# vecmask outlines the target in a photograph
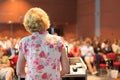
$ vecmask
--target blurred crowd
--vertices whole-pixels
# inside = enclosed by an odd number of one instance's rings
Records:
[[[18,49],[18,45],[21,38],[17,37],[19,38],[15,38],[4,36],[6,37],[1,37],[0,40],[0,45],[4,52],[4,54],[9,55],[7,56],[11,57],[15,55],[15,51],[19,50]]]
[[[110,39],[106,39],[102,41],[99,41],[101,40],[97,37],[92,38],[94,39],[87,37],[86,38],[72,39],[71,38],[68,42],[67,40],[65,45],[68,57],[81,57],[85,62],[91,74],[95,75],[98,74],[99,68],[99,66],[101,62],[106,63],[107,66],[108,64],[107,65],[108,60],[108,57],[106,55],[110,53],[117,55],[120,55],[120,40],[116,39],[115,38],[112,42]],[[116,59],[119,60],[119,58]]]
[[[8,38],[6,35],[3,39],[3,37],[0,38],[0,79],[5,80],[13,80],[17,79],[16,76],[17,78],[16,73],[16,67],[18,56],[18,47],[20,39],[21,38],[10,38],[12,37]]]
[[[98,37],[94,37],[93,39],[88,37],[84,38],[80,38],[76,39],[73,38],[68,40],[65,40],[65,46],[68,57],[81,57],[85,62],[88,68],[88,69],[92,75],[94,75],[98,74],[99,65],[101,62],[101,60],[103,60],[105,64],[108,59],[106,56],[107,54],[112,53],[116,55],[120,55],[120,40],[116,39],[115,39],[112,41],[108,39],[106,39],[102,41],[100,41]],[[18,57],[18,52],[19,54],[18,50],[19,42],[21,38],[10,38],[12,37],[8,38],[7,36],[3,38],[0,38],[0,65],[2,65],[4,66],[0,66],[0,70],[1,69],[4,71],[0,71],[0,77],[2,77],[2,79],[6,78],[6,80],[13,80],[14,75],[15,77],[16,71],[16,65]],[[120,60],[119,58],[118,60]],[[5,75],[2,75],[3,74]]]
[[[98,54],[97,49],[101,49],[99,50],[104,54],[111,53],[109,52],[114,52],[116,55],[118,53],[119,55],[120,51],[120,40],[115,39],[111,41],[110,39],[106,39],[102,41],[98,40],[100,39],[96,37],[92,39],[92,38],[87,37],[87,38],[72,39],[66,41],[65,44],[67,52],[69,57],[78,57],[83,55],[81,52],[81,48],[84,46],[86,46],[86,43],[89,43],[92,48],[93,46],[94,53],[97,54],[97,52]]]

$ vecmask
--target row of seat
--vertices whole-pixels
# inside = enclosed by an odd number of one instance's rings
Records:
[[[115,53],[110,53],[106,54],[107,58],[113,61],[110,63],[113,65],[108,65],[105,63],[101,63],[99,64],[100,68],[103,68],[110,67],[110,66],[114,68],[118,68],[120,66],[120,62],[118,60],[117,62],[117,57],[120,56],[120,55],[116,55]]]

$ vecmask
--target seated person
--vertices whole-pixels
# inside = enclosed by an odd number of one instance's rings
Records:
[[[72,57],[80,57],[81,56],[80,51],[79,45],[76,40],[75,42],[74,40],[73,45],[69,53],[70,54],[71,52]]]
[[[109,40],[105,40],[107,41],[104,41],[104,48],[102,48],[102,51],[105,55],[109,53],[113,52],[111,45],[111,42]]]
[[[7,56],[4,54],[3,53],[2,47],[0,45],[0,80],[12,80],[14,74],[14,70],[10,67],[10,64],[8,56]]]
[[[105,60],[107,60],[107,57],[106,56],[102,51],[100,42],[97,40],[93,42],[93,44],[95,55],[95,59],[97,68],[99,69],[99,64]]]
[[[105,40],[104,42],[104,46],[101,50],[103,54],[107,56],[107,54],[112,53],[113,53],[113,50],[111,45],[111,41],[109,40]],[[106,69],[108,73],[108,68],[113,67],[113,64],[109,64],[111,63],[111,59],[110,59],[106,57],[106,59],[104,59],[107,66],[107,68]]]
[[[113,44],[112,45],[113,52],[116,54],[120,54],[120,40],[115,39]]]
[[[93,75],[97,74],[96,65],[94,63],[94,57],[95,53],[94,55],[94,50],[92,46],[91,45],[91,39],[87,38],[86,37],[85,44],[85,45],[81,47],[81,55],[83,56],[86,63],[91,74]]]

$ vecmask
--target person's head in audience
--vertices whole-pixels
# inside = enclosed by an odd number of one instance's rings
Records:
[[[85,41],[85,43],[88,47],[91,46],[92,42],[90,38],[86,38]]]
[[[114,39],[114,44],[117,45],[118,45],[119,42],[118,39]]]
[[[99,37],[98,36],[94,36],[93,41],[99,41]]]

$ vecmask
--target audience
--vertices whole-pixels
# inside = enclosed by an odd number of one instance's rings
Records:
[[[116,42],[111,43],[111,40],[107,39],[103,41],[100,41],[96,36],[92,42],[90,38],[84,39],[85,38],[80,39],[82,38],[75,39],[77,38],[73,39],[73,37],[69,43],[68,41],[68,47],[67,45],[68,49],[68,56],[71,57],[76,57],[76,54],[77,53],[79,52],[79,56],[78,54],[77,57],[79,57],[83,58],[85,62],[88,67],[88,68],[92,75],[93,74],[97,73],[98,70],[99,72],[99,67],[100,63],[106,63],[106,66],[108,66],[109,57],[108,59],[106,55],[107,54],[112,53],[116,53],[120,54],[120,40],[119,40]],[[88,54],[87,55],[87,50],[88,52],[89,53],[91,54]],[[92,50],[90,51],[88,51],[88,50]],[[120,57],[118,57],[116,58],[120,58]],[[118,59],[116,60],[120,60],[120,59]],[[97,71],[96,69],[97,67]],[[106,69],[108,69],[107,67]],[[78,44],[75,44],[76,43]]]
[[[2,47],[0,45],[0,80],[14,80],[12,79],[14,74],[14,69],[13,71],[12,67],[10,67],[10,62],[8,56],[5,55],[2,50]]]
[[[99,71],[99,65],[101,62],[101,60],[105,62],[108,60],[106,56],[106,54],[113,53],[117,54],[115,55],[120,55],[120,40],[118,39],[114,39],[113,44],[109,39],[103,40],[105,41],[100,41],[96,36],[93,41],[90,40],[93,38],[89,39],[91,38],[87,39],[84,39],[83,37],[81,38],[77,38],[79,39],[74,38],[70,38],[72,39],[66,41],[66,45],[65,45],[68,56],[69,57],[84,57],[85,62],[88,67],[88,68],[91,73],[91,74],[95,74],[95,72]],[[14,77],[13,76],[13,74],[16,68],[17,57],[16,57],[18,54],[18,48],[19,44],[18,44],[21,38],[17,37],[19,38],[9,38],[6,36],[2,38],[0,38],[0,46],[3,50],[2,54],[0,54],[0,56],[2,56],[0,60],[0,62],[3,58],[5,59],[9,59],[7,65],[8,63],[9,65],[5,67],[4,65],[4,67],[2,66],[3,69],[0,72],[0,79],[5,78],[7,79],[5,80],[11,80],[10,78]],[[87,54],[87,49],[91,49],[91,53],[89,54]],[[10,71],[11,73],[9,74],[11,77],[8,76],[7,72],[9,72]],[[120,57],[116,57],[118,58],[116,59],[120,61]],[[10,61],[13,60],[12,65],[9,61]],[[14,70],[10,67],[11,65],[14,69]],[[3,74],[6,74],[7,76],[3,76]],[[6,72],[3,71],[6,70],[8,71]],[[17,55],[15,54],[16,52],[17,54]],[[92,67],[93,64],[94,67]],[[89,50],[88,52],[90,52]],[[4,56],[3,54],[4,52]],[[1,65],[0,67],[1,69]],[[96,69],[97,67],[97,71]],[[92,65],[91,64],[92,62]]]

